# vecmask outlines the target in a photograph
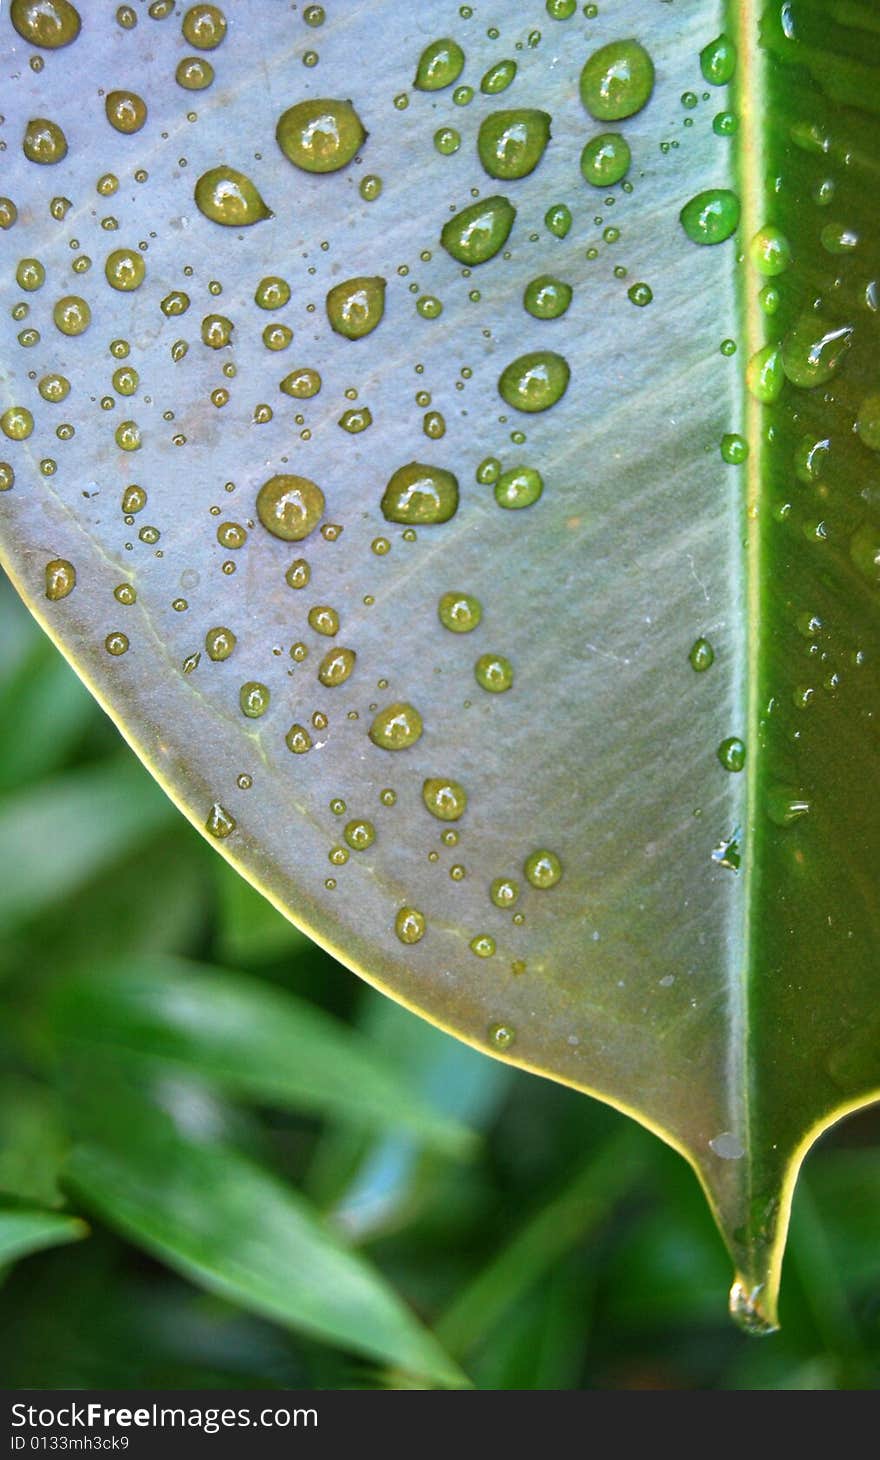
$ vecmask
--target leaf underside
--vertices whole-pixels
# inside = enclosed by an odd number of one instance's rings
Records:
[[[3,560],[19,591],[164,787],[198,827],[227,831],[216,847],[291,918],[377,987],[479,1048],[587,1091],[631,1113],[683,1152],[701,1179],[737,1268],[733,1307],[753,1327],[772,1325],[793,1181],[805,1150],[824,1127],[880,1090],[880,1026],[876,948],[878,841],[876,731],[880,461],[867,428],[877,376],[880,246],[876,230],[880,32],[873,6],[855,0],[676,4],[613,0],[558,22],[535,0],[491,13],[438,0],[416,7],[337,0],[318,29],[268,0],[236,0],[208,91],[185,92],[173,76],[190,47],[175,16],[126,28],[86,7],[74,44],[38,53],[1,18],[5,87],[2,185],[19,218],[0,238],[6,296],[30,306],[26,319],[3,311],[3,404],[32,411],[33,434],[2,443],[16,480],[0,497]],[[351,98],[368,134],[354,163],[316,176],[293,167],[274,141],[278,116],[305,97]],[[631,36],[648,48],[657,74],[649,104],[619,124],[593,121],[578,96],[581,67],[595,48]],[[475,142],[482,117],[513,106],[550,112],[553,137],[533,173],[517,180],[487,177]],[[391,473],[415,459],[456,473],[461,501],[450,521],[404,529],[379,506]],[[442,225],[478,196],[507,196],[518,212],[504,250],[469,273],[439,244]],[[257,491],[285,471],[318,482],[327,503],[322,526],[302,542],[280,542],[257,519]],[[544,349],[564,356],[572,372],[567,393],[545,413],[521,414],[498,395],[498,375],[516,356]],[[241,229],[212,222],[193,203],[195,181],[220,164],[245,173],[272,214]],[[353,277],[387,280],[384,317],[373,334],[352,341],[330,329],[324,297]],[[707,188],[732,189],[742,203],[739,230],[720,246],[695,246],[678,220],[683,205]],[[411,86],[425,44],[450,35],[462,44],[471,102]],[[626,185],[595,189],[580,174],[583,142],[607,129],[624,133],[634,159]],[[474,474],[485,458],[540,470],[544,495],[525,510],[504,510]],[[368,738],[375,713],[401,700],[417,707],[425,731],[411,747],[391,753]],[[777,400],[761,404],[746,388],[746,365],[760,348],[781,344],[787,375]],[[548,273],[573,285],[573,304],[560,319],[535,319],[521,304],[526,283]],[[60,123],[70,150],[53,166],[26,160],[20,138],[33,116]],[[103,92],[126,86],[146,99],[148,122],[132,136],[112,130]],[[422,783],[451,777],[469,796],[462,819],[443,824],[424,807]],[[130,294],[107,286],[103,261],[119,247],[141,248],[147,279]],[[706,84],[699,52],[725,29],[739,52],[730,87]],[[784,233],[793,262],[772,279],[757,271],[749,241],[763,227]],[[474,594],[484,611],[474,632],[450,633],[437,616],[445,592]],[[93,321],[75,338],[54,327],[53,304],[71,293],[88,300]],[[513,686],[490,693],[475,679],[474,661],[489,652],[512,662]],[[257,308],[253,290],[267,274],[288,279],[292,300],[274,314]],[[279,380],[305,366],[321,372],[321,392],[304,401],[279,393]],[[333,646],[355,650],[353,673],[325,687],[316,668]],[[556,886],[533,888],[522,868],[541,849],[562,862]],[[60,601],[46,599],[46,563],[74,564],[77,586]],[[215,312],[233,321],[232,343],[216,351],[201,342],[202,319]],[[519,68],[503,96],[480,92],[480,77],[505,57]],[[368,819],[376,840],[340,861],[344,825]],[[254,681],[271,692],[265,715],[245,717],[239,690]],[[424,915],[425,936],[403,944],[395,923],[405,907]],[[218,625],[237,636],[231,656],[212,661],[204,639]],[[44,264],[42,289],[13,289],[21,258]],[[731,736],[745,741],[745,769],[725,770],[716,751]],[[339,613],[335,639],[315,633],[307,613],[321,604]],[[72,383],[62,403],[45,402],[36,383],[53,371]],[[812,347],[838,354],[826,380],[808,380]],[[373,424],[355,435],[337,425],[352,406],[369,406]],[[294,330],[286,350],[266,349],[262,330],[276,321]],[[733,433],[750,447],[744,464],[726,464],[719,443]],[[688,651],[703,636],[715,650],[711,668],[696,674]],[[495,878],[520,884],[512,910],[489,899]],[[294,722],[308,730],[312,749],[293,755],[284,740]],[[291,589],[284,574],[302,556],[311,568],[307,588]],[[462,145],[446,156],[432,142],[438,128],[456,128]],[[121,364],[140,375],[130,399],[110,383]],[[544,219],[563,202],[574,220],[563,238]],[[140,449],[119,449],[120,422],[137,422]],[[147,504],[126,518],[121,497],[136,482]],[[176,289],[192,300],[180,317],[158,307]],[[219,525],[245,528],[244,546],[223,546]],[[725,110],[739,119],[732,137],[712,127]],[[415,307],[427,295],[443,303],[435,319]],[[364,177],[382,178],[380,196],[363,198]],[[629,297],[638,282],[654,294],[645,308]]]

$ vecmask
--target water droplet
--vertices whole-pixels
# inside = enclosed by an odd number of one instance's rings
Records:
[[[765,804],[767,813],[771,821],[779,827],[787,827],[809,813],[810,803],[799,788],[783,785],[775,785],[768,788]]]
[[[76,585],[77,576],[74,565],[65,559],[54,559],[46,564],[45,571],[45,595],[47,599],[54,602],[66,598],[72,591]]]
[[[493,903],[497,906],[504,909],[510,908],[517,902],[519,895],[519,887],[515,880],[508,877],[498,877],[492,883],[490,889],[490,896]]]
[[[124,90],[116,90],[108,93],[105,99],[105,113],[108,121],[115,130],[124,134],[133,134],[141,130],[147,119],[147,107],[143,99],[135,92]]]
[[[205,636],[205,646],[207,654],[212,661],[221,662],[229,658],[233,651],[237,641],[236,636],[228,627],[218,626],[208,630]]]
[[[290,287],[286,280],[278,276],[264,276],[257,285],[254,295],[255,302],[261,309],[272,311],[282,308],[289,302],[291,295]]]
[[[344,837],[349,846],[356,851],[364,851],[372,845],[375,839],[375,827],[370,821],[362,819],[353,819],[348,822],[344,829]]]
[[[685,232],[694,243],[705,245],[719,244],[730,238],[737,228],[740,217],[740,203],[736,194],[726,189],[709,189],[696,195],[683,208],[679,216]]]
[[[807,389],[828,383],[837,372],[851,344],[852,326],[834,324],[816,313],[802,314],[783,339],[781,357],[785,376],[796,386]]]
[[[701,673],[709,669],[714,662],[714,649],[708,640],[704,638],[698,638],[693,644],[688,657],[692,667],[696,672]]]
[[[852,534],[849,543],[850,558],[856,568],[873,587],[880,588],[880,528],[866,521]]]
[[[739,737],[728,737],[719,744],[716,754],[720,763],[725,770],[735,773],[740,771],[744,768],[746,757],[746,748],[744,742]]]
[[[514,1027],[508,1024],[496,1023],[489,1026],[487,1033],[487,1039],[489,1044],[499,1051],[505,1051],[513,1044],[516,1037]]]
[[[235,818],[219,803],[215,802],[212,806],[205,824],[205,828],[209,834],[218,839],[226,839],[235,829],[237,824]]]
[[[631,150],[625,138],[620,133],[603,133],[588,141],[582,151],[580,161],[581,171],[585,181],[597,187],[606,188],[620,182],[626,176],[631,164]]]
[[[20,260],[17,266],[15,277],[19,287],[29,292],[35,291],[42,287],[45,280],[45,268],[38,259],[28,258]]]
[[[726,433],[721,437],[720,450],[723,462],[730,465],[739,465],[745,462],[749,454],[749,447],[747,441],[740,435],[736,433]]]
[[[286,541],[299,541],[307,537],[317,525],[324,511],[325,501],[322,490],[310,479],[295,475],[277,474],[265,482],[259,491],[256,502],[257,514],[262,525],[274,536]]]
[[[107,635],[104,642],[104,646],[107,653],[114,657],[118,657],[124,655],[128,650],[130,646],[128,637],[123,633],[118,631],[114,631]]]
[[[249,226],[273,216],[253,182],[243,173],[232,167],[221,165],[208,170],[199,177],[194,190],[194,200],[200,212],[207,218],[217,223],[231,227]]]
[[[471,939],[469,945],[470,951],[478,957],[485,959],[494,956],[496,949],[496,944],[494,939],[491,935],[485,934],[480,934]]]
[[[13,226],[18,218],[18,210],[14,202],[6,196],[0,196],[0,228],[7,230]]]
[[[320,391],[322,382],[320,374],[316,370],[307,367],[296,369],[288,374],[279,384],[279,388],[282,392],[296,399],[308,399],[313,397]]]
[[[580,94],[583,105],[594,118],[601,121],[616,121],[632,116],[644,107],[652,94],[654,82],[654,65],[648,53],[635,39],[626,39],[610,43],[596,50],[585,63],[580,76]]]
[[[563,870],[561,861],[557,854],[544,848],[535,851],[526,858],[523,869],[525,877],[534,888],[545,889],[552,887],[560,880]]]
[[[470,632],[478,626],[482,617],[482,606],[477,598],[467,593],[450,591],[443,594],[438,603],[438,616],[444,627],[455,633],[463,633]]]
[[[313,98],[298,103],[286,110],[279,119],[276,130],[276,138],[283,153],[296,166],[306,171],[323,174],[339,170],[350,162],[366,138],[367,134],[351,101]]]
[[[293,723],[285,736],[285,742],[289,750],[294,754],[304,754],[312,749],[313,743],[308,730],[302,725],[298,723]]]
[[[335,687],[346,681],[350,676],[354,668],[356,660],[356,653],[352,648],[333,647],[321,660],[318,670],[318,679],[325,687]]]
[[[266,685],[256,681],[249,681],[242,685],[239,692],[239,701],[242,712],[249,718],[259,718],[268,711],[270,700],[270,691]]]
[[[458,480],[452,473],[444,469],[414,461],[398,469],[391,477],[381,500],[381,510],[386,520],[400,523],[420,525],[437,524],[447,521],[456,513],[458,505]]]
[[[504,196],[494,195],[464,208],[446,222],[440,236],[443,247],[459,262],[472,266],[483,263],[494,257],[504,245],[510,233],[516,214],[515,206]]]
[[[548,230],[556,237],[563,238],[567,236],[572,224],[572,216],[569,208],[564,203],[558,203],[551,206],[544,215],[544,223]]]
[[[859,405],[856,425],[859,436],[864,445],[873,451],[880,452],[880,394],[873,394],[864,398]]]
[[[188,56],[183,58],[178,62],[175,73],[175,80],[184,89],[194,91],[206,89],[213,83],[215,76],[213,65],[206,58]]]
[[[739,1327],[752,1335],[765,1336],[777,1331],[778,1325],[766,1318],[760,1310],[759,1301],[763,1285],[750,1286],[744,1279],[737,1277],[730,1289],[729,1302],[729,1310],[732,1317]]]
[[[627,294],[630,301],[635,305],[639,307],[645,307],[651,303],[653,299],[653,292],[650,286],[644,282],[636,282],[628,289]]]
[[[774,277],[780,275],[790,266],[792,259],[792,250],[788,239],[777,227],[765,226],[754,235],[749,246],[749,251],[751,262],[758,272],[767,277]]]
[[[434,134],[434,147],[440,154],[445,156],[452,155],[459,150],[461,143],[461,135],[456,129],[449,127],[441,127]]]
[[[67,154],[68,146],[65,134],[58,124],[46,118],[31,118],[26,127],[22,144],[23,153],[30,161],[45,165],[58,164]]]
[[[432,41],[423,50],[419,60],[413,84],[417,90],[432,91],[443,89],[453,84],[460,75],[465,63],[465,55],[459,44],[454,39],[445,38]]]
[[[771,404],[778,399],[783,389],[785,379],[780,350],[777,345],[769,344],[753,354],[748,363],[746,370],[746,385],[753,397],[764,404]]]
[[[181,27],[183,36],[190,44],[198,49],[212,50],[221,44],[226,34],[227,24],[224,14],[218,7],[212,4],[197,4],[190,7],[184,16]]]
[[[399,751],[416,743],[422,735],[423,723],[420,713],[410,704],[405,702],[395,702],[376,714],[369,731],[369,737],[377,747],[390,751]]]
[[[745,1153],[745,1149],[740,1139],[735,1133],[728,1131],[723,1131],[708,1141],[709,1148],[721,1159],[728,1160],[739,1160]]]
[[[480,90],[485,94],[494,95],[503,92],[511,85],[517,73],[517,62],[512,59],[504,59],[494,64],[485,71],[480,83]]]
[[[21,441],[27,439],[32,433],[34,426],[33,414],[24,406],[13,405],[0,415],[0,429],[10,440]]]
[[[112,251],[105,261],[105,276],[111,287],[120,292],[130,292],[140,287],[146,275],[146,268],[143,258],[137,251],[126,248]]]
[[[343,282],[333,287],[326,296],[326,309],[329,322],[335,332],[351,340],[359,339],[369,334],[378,326],[384,316],[386,280],[377,276],[373,277],[358,277]]]
[[[571,303],[573,291],[569,284],[549,274],[543,274],[530,281],[526,286],[523,297],[523,304],[528,313],[537,319],[555,319],[565,314]]]
[[[544,411],[553,405],[565,394],[570,378],[570,369],[566,360],[559,354],[549,351],[538,351],[519,356],[507,365],[499,378],[498,387],[502,399],[510,406],[520,411],[530,413]]]
[[[75,41],[81,30],[81,19],[76,7],[67,0],[10,0],[10,19],[15,29],[22,38],[34,45],[47,49],[57,49],[68,45]]]
[[[494,488],[495,499],[499,506],[506,509],[520,509],[529,507],[539,500],[543,491],[543,479],[536,469],[525,466],[518,466],[502,473]]]
[[[467,807],[467,795],[465,789],[456,781],[444,778],[428,778],[423,782],[422,793],[425,806],[431,814],[442,821],[450,822],[459,820]]]
[[[381,194],[383,185],[382,180],[378,175],[372,174],[368,174],[361,181],[359,185],[359,193],[363,200],[369,202],[377,200]]]
[[[139,450],[142,443],[140,429],[135,421],[128,420],[120,423],[114,433],[114,438],[118,447],[127,452]]]
[[[482,121],[478,135],[477,150],[484,170],[493,178],[508,180],[526,177],[536,168],[543,155],[551,135],[551,116],[547,113],[534,108],[492,112]]]
[[[700,53],[700,64],[702,75],[708,83],[718,86],[728,84],[735,74],[737,58],[736,48],[733,41],[723,33],[706,45]]]
[[[59,331],[68,336],[77,336],[83,333],[88,327],[91,321],[91,311],[86,301],[78,296],[65,296],[56,302],[53,308],[53,320]]]
[[[399,940],[405,944],[413,944],[423,939],[426,929],[426,920],[423,914],[413,907],[402,907],[397,913],[395,921],[395,931]]]
[[[717,113],[712,124],[715,135],[722,137],[730,137],[736,134],[739,124],[735,113],[728,111]]]

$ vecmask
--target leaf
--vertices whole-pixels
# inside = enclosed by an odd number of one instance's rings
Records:
[[[137,764],[118,758],[91,768],[84,768],[41,782],[38,786],[0,797],[0,844],[16,850],[6,861],[0,888],[0,916],[5,926],[32,918],[54,901],[74,892],[95,875],[117,862],[129,851],[144,846],[148,838],[169,822],[168,808]]]
[[[7,278],[20,258],[39,258],[47,283],[22,294],[27,321],[6,319],[9,404],[30,411],[5,417],[15,484],[0,500],[5,561],[23,596],[170,795],[275,906],[379,988],[479,1048],[587,1091],[634,1115],[691,1161],[737,1266],[732,1308],[749,1327],[772,1326],[794,1177],[816,1134],[880,1090],[877,954],[876,678],[880,407],[877,375],[876,86],[880,38],[867,6],[796,0],[783,6],[610,4],[557,21],[535,0],[490,30],[453,3],[343,7],[316,31],[263,0],[241,1],[210,61],[214,85],[190,92],[172,79],[186,48],[175,22],[90,23],[36,72],[11,27],[4,182],[19,212],[4,241]],[[638,36],[653,60],[653,95],[629,117],[606,54],[583,69],[599,48]],[[411,86],[425,45],[448,36],[465,52],[464,92]],[[148,110],[140,131],[122,135],[108,123],[99,89],[136,78]],[[18,143],[33,115],[63,128],[68,153],[54,164],[28,161]],[[297,132],[300,102],[339,98],[338,131]],[[44,401],[28,370],[71,379],[63,404]],[[639,103],[652,84],[644,53],[627,49]],[[60,151],[58,135],[36,126],[26,147]],[[205,73],[206,56],[183,62],[183,80]],[[38,328],[39,351],[14,341]]]
[[[276,1322],[388,1363],[442,1386],[461,1387],[466,1381],[433,1337],[423,1329],[372,1267],[342,1243],[295,1191],[232,1149],[194,1130],[188,1134],[145,1102],[128,1095],[129,1134],[90,1140],[75,1148],[67,1165],[66,1180],[78,1197],[124,1235],[196,1283]]]
[[[85,1223],[77,1217],[30,1206],[0,1195],[0,1269],[33,1252],[80,1239],[89,1234]]]
[[[290,994],[232,972],[217,972],[177,959],[148,958],[104,967],[67,979],[56,989],[53,1024],[62,1044],[134,1055],[212,1082],[233,1095],[283,1108],[300,1109],[369,1126],[404,1127],[426,1144],[460,1155],[472,1145],[472,1136],[461,1123],[436,1113],[404,1076],[396,1077],[365,1040],[325,1013]]]

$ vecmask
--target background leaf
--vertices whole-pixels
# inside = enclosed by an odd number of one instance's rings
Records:
[[[122,966],[109,966],[65,981],[58,991],[53,1023],[59,1041],[89,1058],[90,1051],[109,1051],[156,1062],[167,1071],[183,1071],[200,1076],[239,1098],[275,1106],[298,1108],[364,1125],[402,1126],[411,1129],[422,1142],[459,1155],[473,1143],[469,1132],[456,1121],[441,1118],[404,1078],[397,1079],[366,1041],[301,1000],[242,976],[198,967],[181,960],[146,960],[139,964],[129,959]]]
[[[103,1121],[105,1139],[76,1147],[67,1163],[66,1180],[79,1197],[132,1239],[202,1285],[275,1320],[400,1367],[415,1376],[457,1388],[464,1380],[440,1347],[361,1259],[346,1249],[297,1194],[232,1150],[199,1131],[191,1109],[188,1132],[129,1095],[126,1099],[125,1139],[120,1123]]]

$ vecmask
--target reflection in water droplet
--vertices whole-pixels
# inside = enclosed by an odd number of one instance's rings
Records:
[[[688,657],[692,668],[699,673],[704,672],[710,668],[715,658],[713,647],[706,638],[698,638],[693,644]]]
[[[552,351],[536,351],[517,357],[506,366],[499,379],[498,386],[499,393],[504,401],[513,408],[528,413],[541,412],[551,407],[565,394],[570,378],[570,369],[564,357]]]
[[[777,1331],[778,1324],[768,1319],[760,1310],[760,1296],[763,1290],[763,1284],[754,1285],[750,1287],[744,1279],[737,1277],[731,1286],[729,1298],[729,1311],[737,1325],[752,1335],[765,1336]]]
[[[427,91],[434,91],[446,88],[454,83],[460,75],[465,63],[465,56],[461,47],[454,39],[445,38],[432,41],[425,47],[420,56],[413,84],[416,89]]]
[[[76,585],[76,571],[74,565],[65,559],[54,559],[46,564],[45,571],[45,597],[51,601],[58,601],[66,598]]]
[[[423,801],[429,812],[440,820],[449,822],[459,820],[467,807],[467,793],[458,781],[444,778],[429,778],[424,781],[422,789]]]
[[[494,195],[467,206],[446,221],[440,235],[442,245],[453,258],[462,263],[473,266],[486,262],[495,256],[507,241],[516,215],[516,209],[509,199],[501,195]]]
[[[398,751],[413,745],[421,736],[423,729],[422,717],[413,705],[405,702],[396,702],[377,713],[369,730],[369,737],[377,747],[390,751]]]
[[[744,742],[739,737],[728,737],[720,743],[717,749],[717,758],[724,769],[730,772],[740,772],[744,768],[746,757],[746,748]]]
[[[286,474],[276,474],[262,485],[256,499],[257,514],[262,525],[274,536],[286,541],[299,541],[305,538],[314,530],[324,511],[325,503],[323,492],[313,481],[304,477]]]
[[[326,296],[326,308],[328,320],[335,332],[351,340],[360,339],[371,333],[380,323],[384,314],[386,281],[381,276],[352,278],[333,287]]]
[[[447,521],[457,512],[459,497],[457,478],[450,472],[442,468],[415,462],[411,462],[395,471],[389,481],[381,501],[381,509],[386,520],[405,524],[420,525],[439,524]]]
[[[617,121],[631,116],[643,108],[651,96],[654,82],[654,67],[648,52],[633,38],[610,43],[598,49],[589,57],[582,70],[580,78],[580,94],[583,105],[592,116],[601,121]]]
[[[462,592],[447,592],[442,595],[438,603],[438,615],[441,623],[449,630],[456,633],[470,632],[478,626],[482,617],[482,607],[478,599],[472,595]]]
[[[487,1037],[489,1044],[498,1051],[504,1051],[512,1045],[515,1039],[515,1030],[510,1024],[496,1023],[489,1026]]]
[[[724,189],[708,189],[694,196],[681,210],[680,220],[687,236],[695,243],[702,245],[717,245],[730,238],[738,226],[740,215],[740,201],[734,192]]]
[[[205,829],[214,837],[218,839],[225,839],[236,829],[236,819],[219,803],[215,802],[212,806],[205,824]]]
[[[426,930],[426,920],[423,914],[413,907],[402,907],[397,913],[395,921],[395,931],[402,944],[414,944],[422,939]]]
[[[542,157],[550,137],[551,116],[547,113],[534,108],[492,112],[484,118],[479,128],[477,148],[479,157],[485,171],[493,178],[507,180],[524,178],[536,168]]]
[[[553,852],[546,849],[538,849],[528,856],[524,863],[524,874],[531,885],[537,888],[544,889],[554,886],[560,880],[563,870],[560,858]]]
[[[367,134],[351,101],[313,98],[296,104],[282,114],[276,127],[276,138],[283,153],[297,167],[313,173],[326,173],[339,170],[350,162],[366,138]]]

